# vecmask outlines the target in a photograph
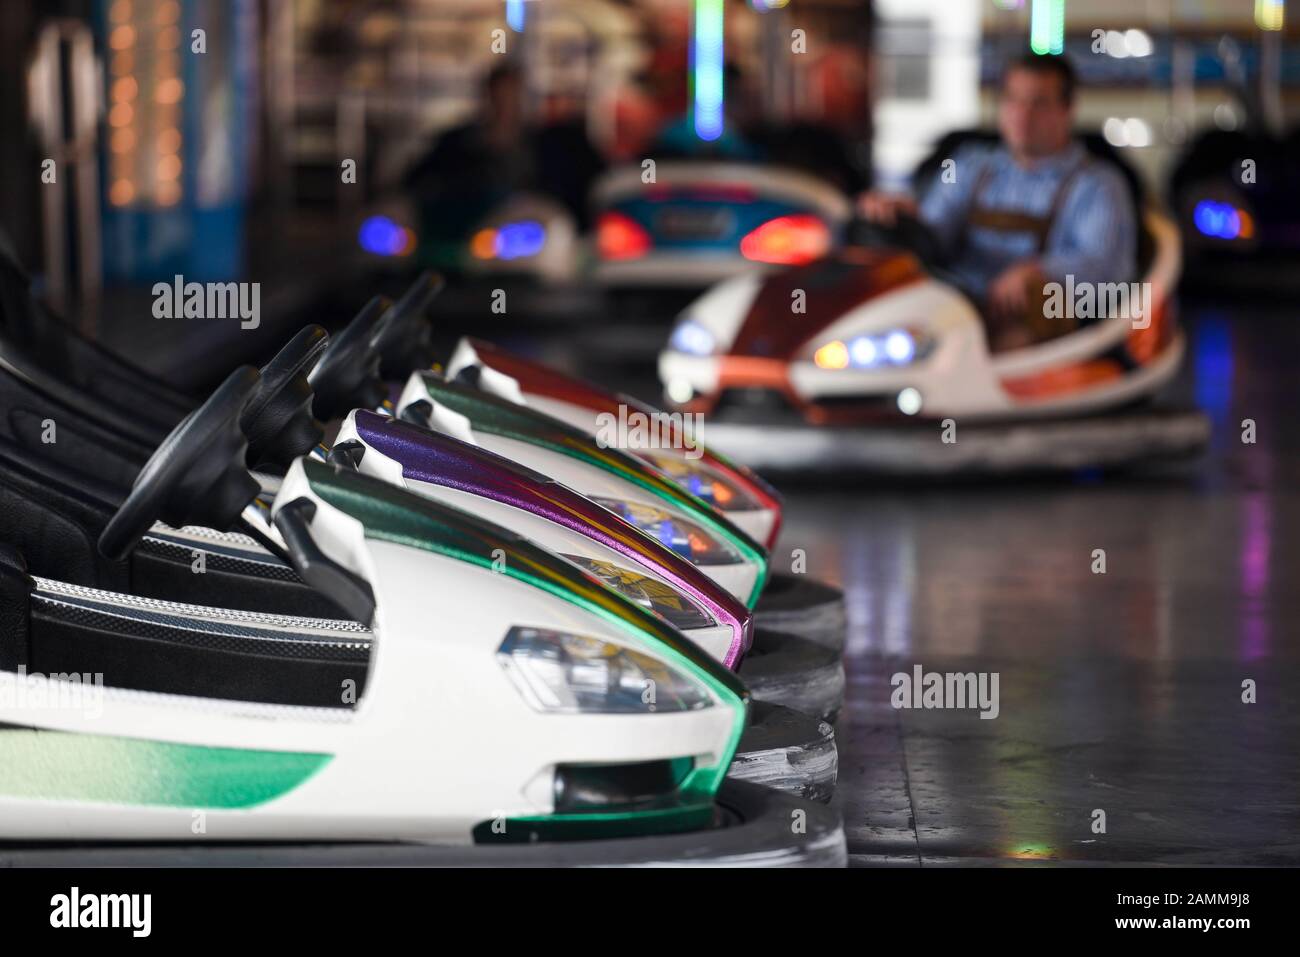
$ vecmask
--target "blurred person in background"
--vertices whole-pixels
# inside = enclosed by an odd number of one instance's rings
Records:
[[[581,118],[534,126],[526,121],[524,110],[524,76],[518,64],[508,61],[494,67],[483,81],[482,106],[475,118],[442,134],[432,148],[407,171],[405,182],[419,209],[422,241],[463,241],[496,206],[521,190],[544,193],[563,203],[582,227],[586,224],[586,192],[605,164],[587,136]]]
[[[693,110],[690,103],[661,129],[651,150],[659,156],[748,160],[757,160],[765,158],[765,152],[755,139],[761,120],[761,107],[757,90],[738,64],[729,61],[724,67],[723,86],[725,92],[723,129],[716,139],[709,141],[701,140],[696,132]]]
[[[1095,161],[1073,135],[1077,79],[1073,69],[1063,57],[1030,55],[1011,62],[1005,70],[998,108],[999,144],[971,143],[956,151],[953,182],[940,175],[920,199],[871,191],[860,198],[860,211],[867,220],[892,227],[900,214],[915,216],[935,232],[955,281],[982,307],[994,352],[1015,348],[1036,342],[1045,283],[1065,283],[1068,273],[1078,283],[1129,282],[1136,272],[1137,216],[1124,177],[1106,163]]]

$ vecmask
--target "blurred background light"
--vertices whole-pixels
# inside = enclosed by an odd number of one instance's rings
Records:
[[[1285,0],[1256,0],[1255,7],[1255,22],[1260,29],[1270,31],[1279,31],[1283,29],[1285,17]]]
[[[1040,55],[1056,55],[1064,52],[1065,0],[1033,0],[1031,11],[1031,34],[1030,45],[1033,52]]]
[[[695,0],[695,9],[691,56],[692,64],[694,127],[696,134],[701,140],[708,142],[717,140],[723,132],[724,91],[723,86],[724,56],[724,0]]]

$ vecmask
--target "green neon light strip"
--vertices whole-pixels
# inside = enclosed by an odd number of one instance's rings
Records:
[[[1031,30],[1030,45],[1033,52],[1042,55],[1064,53],[1065,0],[1033,0],[1031,11]]]
[[[759,572],[745,604],[753,609],[769,575],[767,554],[761,545],[725,519],[720,519],[712,506],[654,471],[642,461],[617,449],[600,447],[592,437],[564,423],[492,395],[451,383],[434,376],[424,376],[424,384],[431,399],[468,418],[474,429],[548,449],[597,467],[635,484],[685,512],[689,518],[734,547],[744,559],[757,565]]]
[[[210,747],[114,736],[9,727],[0,728],[0,795],[8,797],[192,808],[235,809],[249,808],[277,798],[302,784],[330,761],[332,755]]]
[[[706,685],[724,705],[735,712],[729,741],[716,764],[694,769],[683,784],[683,790],[703,791],[712,796],[722,783],[746,724],[748,691],[734,674],[702,652],[679,633],[644,609],[610,591],[596,579],[523,538],[472,515],[414,495],[382,481],[353,472],[343,471],[313,460],[302,460],[304,471],[313,490],[323,501],[362,522],[367,537],[414,547],[490,569],[543,590],[601,617],[640,640],[652,639],[655,653]],[[495,565],[492,555],[498,550],[506,556],[503,566]]]

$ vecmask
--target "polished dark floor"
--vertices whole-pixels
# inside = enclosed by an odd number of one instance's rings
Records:
[[[1157,864],[1300,864],[1300,535],[1300,429],[1295,372],[1300,333],[1289,310],[1191,308],[1193,341],[1179,397],[1200,404],[1215,421],[1214,446],[1200,462],[1156,472],[1013,485],[813,487],[787,491],[788,524],[775,555],[806,549],[810,573],[841,583],[849,600],[848,702],[837,727],[841,762],[838,792],[854,864],[912,866],[1039,862]],[[920,664],[928,672],[998,672],[1001,710],[993,721],[968,710],[897,710],[890,705],[891,676]],[[1242,442],[1242,419],[1254,419],[1256,442]],[[1094,573],[1094,549],[1105,549],[1106,573]],[[1243,703],[1243,681],[1256,685],[1256,703]],[[1105,812],[1105,833],[1093,830],[1098,810]]]

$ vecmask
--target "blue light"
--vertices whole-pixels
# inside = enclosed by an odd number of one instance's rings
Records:
[[[888,365],[903,366],[915,361],[918,353],[918,346],[915,338],[908,332],[901,330],[894,330],[879,336],[862,335],[851,339],[847,344],[850,365],[856,368],[875,368]]]
[[[670,346],[677,351],[692,355],[708,355],[712,353],[714,348],[714,338],[708,329],[695,320],[686,320],[677,326],[671,337]]]
[[[690,547],[689,542],[683,542],[671,520],[665,519],[658,524],[659,539],[662,544],[685,556],[690,557]]]
[[[1203,200],[1198,202],[1194,210],[1194,223],[1199,232],[1207,236],[1229,240],[1237,238],[1241,231],[1241,219],[1237,210],[1232,205],[1211,200]]]
[[[880,350],[875,340],[868,336],[860,336],[851,341],[849,347],[850,359],[853,365],[861,367],[870,367],[876,365],[880,358]]]
[[[707,142],[715,141],[722,135],[724,119],[723,112],[724,95],[723,82],[724,52],[724,0],[695,0],[694,30],[692,36],[692,50],[694,129],[700,139]]]
[[[503,225],[498,228],[495,245],[498,258],[505,260],[530,257],[540,252],[545,242],[545,230],[541,223],[534,221],[521,221]]]
[[[526,17],[525,0],[505,0],[506,12],[506,21],[511,30],[517,33],[523,33]]]
[[[915,354],[915,345],[911,336],[903,331],[890,332],[885,341],[885,352],[895,364],[904,364],[911,361]]]
[[[361,225],[358,235],[359,244],[365,250],[373,254],[387,256],[398,256],[407,251],[408,231],[386,216],[378,215],[367,218]]]
[[[1235,361],[1231,326],[1225,314],[1218,310],[1206,310],[1198,314],[1192,337],[1192,350],[1196,404],[1208,413],[1216,427],[1213,435],[1223,435],[1231,418]]]

